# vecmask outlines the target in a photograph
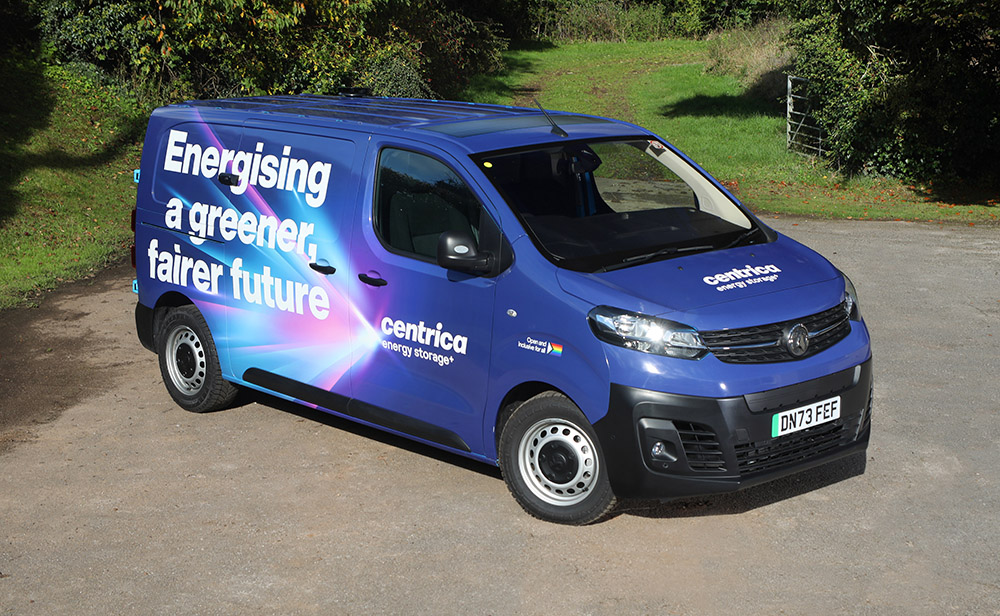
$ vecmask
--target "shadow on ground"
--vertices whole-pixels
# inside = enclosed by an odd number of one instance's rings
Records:
[[[510,87],[507,82],[507,78],[513,74],[535,75],[535,62],[516,55],[516,51],[541,51],[555,47],[552,43],[536,41],[526,41],[512,44],[509,53],[504,54],[505,69],[493,74],[476,76],[465,91],[465,97],[471,100],[511,100],[516,105],[524,104],[525,100],[530,101],[539,94],[541,86],[533,81],[524,87]]]
[[[756,82],[739,95],[719,95],[715,96],[697,95],[674,103],[661,106],[658,112],[665,117],[724,117],[745,118],[762,116],[781,117],[785,116],[785,103],[783,98],[784,68],[780,68],[761,75]]]
[[[716,495],[682,499],[665,502],[635,499],[623,499],[615,508],[608,519],[624,515],[648,518],[672,518],[705,517],[740,514],[812,492],[863,474],[866,467],[866,454],[860,453],[784,478],[736,492]],[[256,403],[362,437],[372,439],[386,445],[420,455],[501,481],[503,477],[498,468],[370,427],[330,414],[252,390],[243,390],[235,405]]]
[[[52,135],[52,129],[44,137],[49,141],[39,146],[31,141],[47,130],[59,114],[86,116],[87,110],[74,109],[67,111],[69,106],[78,103],[71,88],[64,94],[57,89],[64,84],[54,82],[45,75],[45,66],[30,53],[18,50],[0,58],[0,85],[4,95],[0,97],[0,206],[0,227],[16,215],[25,204],[18,187],[34,169],[42,168],[70,171],[100,167],[116,159],[140,137],[145,127],[144,117],[138,116],[122,118],[114,139],[110,140],[98,150],[81,154],[68,152],[69,140],[76,139],[79,135]],[[90,123],[96,126],[104,122],[106,111],[91,107]],[[69,101],[59,100],[70,95]]]
[[[0,87],[5,92],[0,98],[0,134],[4,135],[0,141],[0,226],[17,213],[20,203],[20,196],[14,188],[23,180],[25,172],[34,164],[26,160],[21,150],[30,140],[33,134],[47,125],[54,106],[54,99],[50,92],[39,63],[15,57],[0,60]]]
[[[631,500],[621,503],[616,511],[617,515],[625,514],[648,518],[673,518],[702,517],[740,514],[800,496],[863,474],[866,470],[867,460],[865,453],[859,453],[788,477],[735,492],[723,494],[664,502]]]

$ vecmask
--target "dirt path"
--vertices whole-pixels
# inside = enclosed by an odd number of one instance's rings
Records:
[[[123,263],[105,270],[94,277],[63,286],[45,297],[38,308],[1,311],[0,316],[0,426],[0,454],[13,443],[29,440],[37,427],[58,417],[60,413],[85,397],[98,393],[109,385],[117,368],[139,359],[135,357],[122,357],[120,335],[122,320],[134,306],[134,299],[123,296],[134,272],[128,264]]]
[[[587,113],[609,117],[630,122],[636,121],[633,105],[625,94],[632,82],[667,66],[684,66],[697,63],[678,63],[663,59],[654,60],[647,58],[641,61],[609,59],[609,63],[619,65],[618,78],[609,83],[608,79],[591,77],[588,73],[599,68],[600,65],[576,67],[572,70],[556,70],[545,72],[528,84],[514,90],[513,106],[534,108],[536,99],[545,104],[546,89],[553,81],[571,76],[575,79],[584,78],[584,83],[579,90],[580,96],[586,97],[593,105]]]
[[[1000,401],[998,339],[1000,335],[1000,234],[987,228],[770,219],[782,231],[820,250],[854,278],[874,340],[876,375],[874,432],[867,459],[848,460],[738,494],[669,504],[627,502],[609,521],[585,528],[562,527],[534,520],[519,510],[495,470],[267,397],[252,397],[228,411],[194,416],[175,407],[162,387],[155,359],[134,338],[132,270],[124,265],[53,293],[37,309],[0,313],[0,429],[5,446],[0,463],[0,615],[159,614],[580,614],[761,615],[862,614],[883,615],[1000,614],[1000,474]]]

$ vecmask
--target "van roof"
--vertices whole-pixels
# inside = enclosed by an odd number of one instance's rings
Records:
[[[275,119],[286,117],[309,118],[318,123],[333,125],[346,122],[368,127],[376,126],[392,129],[429,131],[446,140],[459,142],[471,152],[538,143],[555,139],[549,119],[539,109],[438,100],[312,95],[264,96],[186,102],[172,107],[196,107],[203,111],[217,110],[228,115],[233,112],[262,115]],[[637,128],[626,123],[601,117],[546,110],[550,117],[574,139],[623,134],[623,128],[634,134]],[[509,133],[509,139],[497,138]]]

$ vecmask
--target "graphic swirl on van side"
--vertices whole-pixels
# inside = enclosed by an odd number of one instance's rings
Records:
[[[139,272],[164,285],[179,287],[198,304],[221,348],[229,351],[223,360],[237,377],[252,366],[333,390],[352,366],[352,342],[360,357],[378,346],[379,338],[348,299],[346,292],[347,255],[345,230],[354,205],[333,198],[339,183],[348,183],[355,145],[348,141],[296,134],[292,144],[288,133],[230,127],[211,128],[202,120],[178,125],[163,137],[153,199],[163,210],[162,227],[175,233],[158,235],[138,248]],[[310,268],[311,262],[343,267],[343,274],[322,275]],[[238,179],[234,187],[219,182],[221,173],[234,173]],[[242,143],[253,144],[250,149],[238,147]],[[148,267],[141,267],[144,254]]]

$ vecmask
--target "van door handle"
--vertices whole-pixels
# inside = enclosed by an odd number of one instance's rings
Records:
[[[218,179],[221,184],[229,186],[237,186],[239,183],[239,174],[229,173],[224,172],[218,174]]]
[[[336,273],[336,268],[332,266],[325,262],[317,262],[313,263],[310,263],[309,266],[313,270],[326,275],[330,275]]]
[[[366,284],[373,286],[378,287],[386,286],[388,284],[386,280],[378,277],[371,277],[363,273],[358,275],[359,280]]]

